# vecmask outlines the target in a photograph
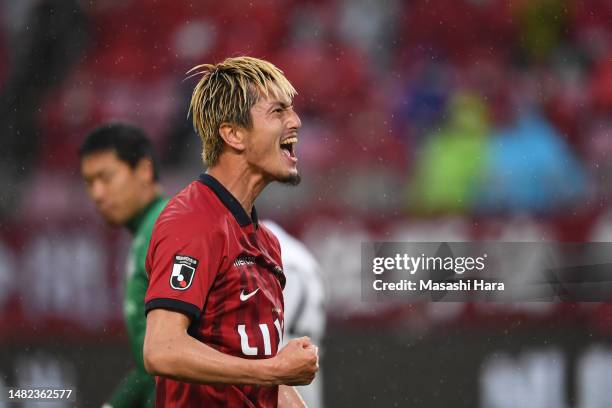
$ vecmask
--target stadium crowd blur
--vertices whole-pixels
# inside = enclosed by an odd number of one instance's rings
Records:
[[[166,190],[172,193],[200,171],[199,142],[187,118],[187,103],[192,85],[184,73],[195,64],[241,54],[266,57],[282,68],[300,92],[295,104],[303,123],[298,150],[304,183],[297,189],[276,188],[261,199],[266,215],[274,217],[314,244],[357,231],[373,238],[398,239],[404,236],[461,240],[483,239],[580,241],[611,238],[611,224],[606,215],[612,184],[612,136],[612,3],[605,1],[415,1],[411,2],[335,1],[193,2],[181,1],[104,1],[91,2],[57,1],[3,2],[0,72],[2,88],[2,221],[4,264],[24,253],[44,258],[45,247],[59,243],[48,236],[63,235],[69,253],[104,234],[100,227],[84,228],[97,222],[77,176],[77,147],[88,130],[107,120],[125,120],[144,127],[154,139],[164,168]],[[99,250],[95,243],[89,248],[98,258],[114,252]],[[9,284],[0,298],[7,300]]]
[[[300,92],[294,103],[303,123],[297,148],[303,180],[299,188],[273,187],[258,200],[259,212],[280,222],[312,248],[328,275],[331,323],[352,324],[373,308],[359,301],[359,242],[371,240],[461,241],[482,240],[519,241],[612,241],[612,217],[608,211],[612,186],[612,2],[605,0],[446,0],[224,1],[130,0],[73,1],[31,0],[0,2],[0,89],[1,159],[0,272],[0,337],[34,333],[26,322],[36,322],[47,330],[72,324],[81,331],[98,334],[109,327],[121,327],[120,295],[126,235],[104,229],[87,200],[78,173],[77,148],[86,132],[106,120],[124,120],[142,126],[154,140],[162,165],[162,183],[171,195],[201,172],[200,144],[186,115],[193,80],[185,79],[186,70],[197,64],[245,54],[266,58],[279,66]],[[612,317],[605,303],[592,319],[603,327]],[[380,304],[375,319],[381,326],[415,312],[393,313],[394,319],[381,319]]]
[[[184,74],[194,64],[246,53],[267,58],[282,68],[300,92],[295,104],[303,123],[298,150],[304,183],[298,190],[276,189],[262,198],[265,214],[276,218],[302,237],[344,235],[353,228],[386,239],[418,234],[418,224],[432,237],[454,234],[453,239],[589,240],[611,228],[605,214],[612,187],[612,136],[612,4],[606,1],[415,1],[411,2],[329,1],[200,2],[135,0],[86,2],[60,1],[4,2],[0,68],[2,88],[2,216],[4,253],[16,247],[11,236],[57,234],[66,223],[77,227],[78,235],[86,231],[82,225],[96,222],[77,175],[77,148],[85,132],[107,120],[125,120],[144,127],[155,141],[164,169],[167,190],[171,193],[200,171],[199,143],[187,118],[187,103],[192,84]],[[46,244],[36,239],[16,246]],[[510,225],[517,237],[503,237]],[[102,258],[105,252],[90,248]]]

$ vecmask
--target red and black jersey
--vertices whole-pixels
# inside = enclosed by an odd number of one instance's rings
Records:
[[[191,336],[223,353],[250,359],[263,359],[275,356],[283,335],[284,321],[283,297],[284,277],[278,240],[268,229],[258,224],[255,208],[250,217],[238,201],[212,176],[203,174],[198,181],[193,182],[171,199],[157,220],[153,230],[146,261],[146,269],[149,276],[149,285],[145,299],[147,312],[157,307],[186,313],[192,320],[188,331]],[[194,384],[157,377],[156,407],[222,406],[227,407],[277,407],[278,387]]]

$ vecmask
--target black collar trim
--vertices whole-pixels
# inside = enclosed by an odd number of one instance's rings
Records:
[[[233,215],[240,226],[243,227],[247,226],[253,223],[256,227],[258,223],[257,213],[254,205],[250,217],[246,212],[238,200],[217,180],[209,174],[204,173],[199,176],[199,181],[210,188],[225,206]]]

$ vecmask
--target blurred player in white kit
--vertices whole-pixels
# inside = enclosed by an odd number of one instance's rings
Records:
[[[264,220],[264,225],[271,230],[280,242],[283,270],[286,278],[286,285],[283,291],[285,306],[285,336],[282,343],[283,347],[291,339],[308,336],[314,344],[319,345],[319,356],[323,355],[322,340],[325,328],[325,285],[319,265],[311,253],[304,244],[289,234],[277,224],[270,220]],[[325,368],[322,364],[315,379],[310,385],[298,387],[299,394],[304,400],[308,408],[323,408],[322,374]]]

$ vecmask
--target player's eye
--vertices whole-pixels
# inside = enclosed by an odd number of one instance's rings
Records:
[[[112,178],[113,174],[110,172],[104,172],[99,175],[99,180],[104,183],[106,184],[110,182]]]

